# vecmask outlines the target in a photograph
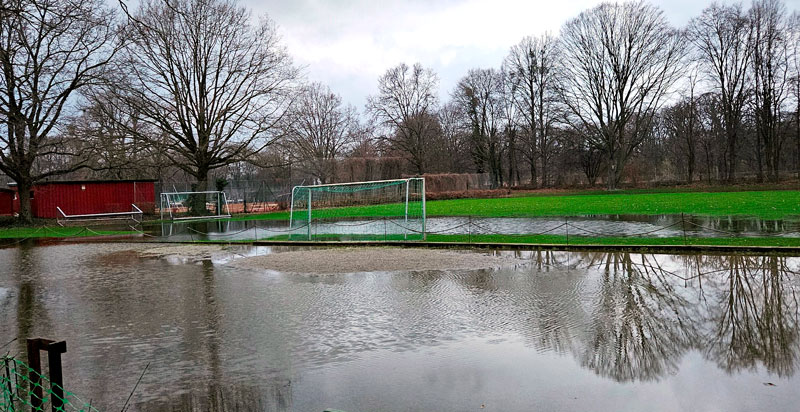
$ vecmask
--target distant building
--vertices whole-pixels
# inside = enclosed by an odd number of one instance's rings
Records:
[[[6,216],[14,214],[14,203],[16,195],[15,190],[0,188],[0,216]]]
[[[31,206],[33,216],[37,218],[57,218],[61,216],[57,207],[69,215],[122,212],[131,212],[133,203],[146,213],[153,213],[155,209],[155,180],[87,180],[85,181],[64,181],[42,182],[35,184],[31,192]],[[3,207],[4,193],[11,191],[13,202],[11,215],[19,212],[19,198],[16,192],[16,184],[10,183],[10,190],[3,189],[0,193],[0,214],[3,214]]]

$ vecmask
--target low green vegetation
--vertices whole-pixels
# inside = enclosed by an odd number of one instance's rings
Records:
[[[43,226],[39,227],[13,227],[0,229],[0,239],[46,238],[90,237],[91,236],[124,235],[134,234],[139,233],[134,231],[93,229],[82,227],[52,227]]]
[[[754,216],[766,219],[783,219],[800,217],[800,191],[792,190],[773,191],[703,192],[620,193],[563,195],[514,197],[479,199],[459,199],[432,201],[427,202],[427,216],[527,217],[544,216],[627,215],[639,215],[684,214],[715,216]],[[312,218],[402,216],[400,204],[361,206],[312,210]],[[236,216],[232,220],[289,220],[289,213],[285,211],[265,214]]]
[[[746,238],[728,237],[711,238],[675,237],[592,237],[556,235],[527,235],[521,234],[497,235],[491,234],[469,235],[457,235],[433,234],[426,237],[426,242],[457,243],[485,243],[567,245],[639,246],[680,246],[684,245],[705,246],[733,246],[800,247],[800,238],[770,237],[750,237]],[[322,234],[313,236],[312,241],[419,241],[419,236],[408,240],[402,235],[393,234],[388,236],[378,235],[347,235]],[[309,239],[299,236],[282,235],[261,239],[265,241],[304,241]],[[249,243],[249,240],[240,240],[244,242]]]

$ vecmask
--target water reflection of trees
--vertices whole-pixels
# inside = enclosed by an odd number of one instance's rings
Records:
[[[291,385],[288,381],[279,379],[265,381],[257,385],[237,384],[210,384],[203,388],[198,388],[159,400],[143,402],[136,405],[136,409],[143,412],[182,411],[181,412],[205,411],[212,412],[250,411],[292,411],[292,398]]]
[[[600,270],[600,281],[591,321],[584,336],[582,347],[576,349],[575,355],[583,366],[592,369],[597,373],[618,381],[641,380],[655,380],[669,373],[674,373],[682,356],[695,340],[697,335],[697,326],[692,320],[693,305],[677,291],[672,278],[658,263],[645,255],[636,255],[638,263],[627,253],[609,253],[590,256],[590,266]]]
[[[716,288],[716,301],[709,305],[709,320],[714,328],[707,333],[704,353],[723,369],[729,372],[754,369],[761,363],[769,372],[782,376],[793,376],[798,356],[798,287],[796,270],[789,267],[787,258],[775,256],[756,257],[740,256],[716,257],[714,264],[726,268],[725,272],[707,282],[706,287]]]
[[[800,308],[798,297],[800,260],[777,256],[663,256],[621,253],[577,253],[578,267],[586,269],[587,280],[595,282],[586,286],[587,294],[581,300],[589,305],[590,318],[572,347],[572,352],[581,365],[616,381],[656,380],[677,371],[680,360],[688,350],[696,349],[728,373],[755,369],[762,365],[769,373],[790,377],[794,374],[800,350],[798,335]],[[560,350],[545,340],[537,342],[550,350]],[[551,319],[552,313],[540,313],[538,317]]]

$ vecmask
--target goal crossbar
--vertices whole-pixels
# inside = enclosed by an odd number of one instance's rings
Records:
[[[426,220],[425,179],[420,177],[415,178],[393,179],[313,185],[298,185],[293,187],[291,193],[289,220],[289,229],[293,228],[295,223],[295,208],[299,201],[303,206],[305,217],[297,220],[301,221],[305,220],[308,227],[309,239],[311,235],[312,211],[314,198],[314,193],[338,194],[344,196],[351,194],[380,190],[388,187],[405,185],[403,196],[390,203],[400,203],[404,204],[403,212],[398,215],[407,227],[409,219],[409,209],[411,185],[415,184],[415,194],[421,205],[421,216],[417,213],[421,221],[421,232],[424,238]]]
[[[165,209],[168,213],[169,220],[175,221],[182,220],[213,219],[231,218],[228,200],[224,191],[177,191],[175,192],[162,192],[160,195],[160,219],[164,221]],[[177,202],[173,202],[171,199],[172,196],[185,196],[188,198],[195,195],[213,195],[217,195],[217,201],[214,207],[216,214],[211,214],[180,216],[176,216],[172,213],[175,209],[187,207]],[[223,208],[225,212],[222,212]]]

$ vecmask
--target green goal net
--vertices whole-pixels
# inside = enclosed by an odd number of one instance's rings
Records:
[[[290,239],[295,240],[425,240],[425,185],[424,178],[401,179],[302,186],[295,186],[292,191],[290,210]]]

